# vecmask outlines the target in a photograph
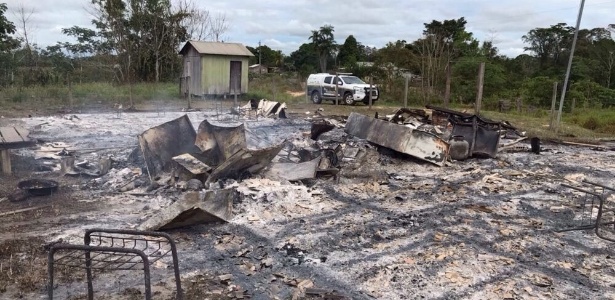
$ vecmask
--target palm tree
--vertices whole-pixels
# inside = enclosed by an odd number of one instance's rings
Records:
[[[338,47],[334,39],[334,30],[333,26],[329,25],[324,25],[317,31],[313,29],[312,34],[309,38],[312,42],[318,52],[321,71],[326,73],[327,67],[327,61],[332,52]]]

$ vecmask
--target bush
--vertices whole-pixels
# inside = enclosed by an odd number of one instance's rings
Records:
[[[582,124],[582,127],[587,128],[585,129],[595,130],[599,128],[600,126],[599,122],[595,117],[591,116]]]

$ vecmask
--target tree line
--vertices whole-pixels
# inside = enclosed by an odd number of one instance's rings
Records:
[[[399,40],[392,42],[377,50],[362,45],[353,35],[348,36],[342,45],[335,43],[333,26],[326,25],[313,32],[309,39],[287,58],[290,68],[304,75],[315,72],[347,71],[362,76],[372,76],[378,79],[385,90],[394,94],[397,99],[403,97],[404,77],[412,77],[416,101],[422,103],[471,103],[475,101],[477,86],[477,74],[480,63],[485,63],[484,92],[488,104],[495,108],[503,99],[513,103],[521,102],[532,107],[550,108],[554,83],[558,83],[561,90],[574,34],[574,27],[561,23],[542,28],[534,28],[522,37],[527,54],[510,57],[501,54],[493,40],[479,42],[466,28],[467,21],[462,18],[425,23],[421,38],[414,41]],[[580,29],[567,94],[567,106],[602,108],[615,106],[615,41],[612,35],[615,31],[615,24],[604,28]]]
[[[213,15],[206,10],[201,9],[191,0],[91,0],[88,12],[93,16],[92,21],[94,29],[76,26],[62,29],[62,33],[76,42],[61,42],[42,48],[29,40],[29,16],[35,11],[22,8],[16,8],[18,23],[14,24],[6,19],[7,5],[0,2],[0,86],[18,85],[22,86],[61,83],[103,81],[112,81],[123,84],[148,81],[152,82],[176,80],[181,70],[181,61],[177,53],[179,45],[188,40],[203,40],[220,41],[228,30],[229,24],[224,14]]]
[[[484,93],[488,104],[495,105],[501,98],[536,107],[549,107],[554,82],[562,82],[575,29],[564,23],[533,29],[521,37],[526,46],[527,53],[512,58],[502,55],[492,40],[480,41],[466,29],[467,19],[462,18],[425,22],[421,37],[413,41],[403,40],[392,41],[379,49],[364,45],[351,34],[338,44],[333,26],[325,25],[306,34],[306,40],[298,49],[287,55],[266,45],[247,45],[255,55],[249,63],[277,67],[283,71],[294,72],[304,77],[313,72],[351,72],[360,76],[371,76],[392,99],[402,98],[405,78],[411,76],[412,100],[419,103],[471,103],[475,99],[478,65],[485,62]],[[129,84],[140,82],[177,81],[182,67],[177,48],[187,40],[223,41],[230,25],[225,15],[214,15],[200,8],[191,0],[90,0],[93,29],[75,26],[61,30],[65,35],[76,42],[62,42],[42,48],[32,43],[28,25],[29,17],[33,12],[22,7],[16,8],[18,22],[12,23],[6,18],[7,4],[0,4],[0,87],[57,84],[71,85],[75,83],[103,81]],[[615,26],[604,28],[581,29],[579,35],[567,97],[579,107],[606,107],[615,105],[615,42],[612,36]]]

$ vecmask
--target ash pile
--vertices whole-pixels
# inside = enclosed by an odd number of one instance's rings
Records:
[[[210,222],[227,222],[233,218],[233,205],[245,198],[255,197],[254,190],[267,190],[270,182],[284,182],[296,186],[312,187],[318,183],[330,183],[368,181],[384,176],[369,168],[372,164],[387,165],[387,153],[412,162],[445,167],[453,161],[459,161],[473,157],[494,158],[499,151],[533,151],[539,154],[540,146],[533,145],[531,149],[517,144],[527,138],[508,122],[496,122],[477,116],[442,108],[412,109],[402,108],[390,115],[373,117],[355,113],[345,116],[328,116],[320,108],[309,118],[287,118],[286,105],[278,102],[263,100],[250,100],[246,105],[233,108],[230,113],[236,117],[231,126],[221,123],[219,119],[205,115],[201,123],[193,123],[188,114],[148,129],[138,135],[138,147],[134,148],[123,163],[102,156],[97,162],[75,161],[75,157],[64,150],[52,156],[62,161],[60,169],[64,175],[92,178],[82,189],[105,190],[136,195],[159,196],[170,200],[170,204],[143,222],[138,228],[149,230],[163,230]],[[513,140],[505,144],[506,139]]]
[[[138,136],[139,146],[133,154],[141,157],[143,166],[141,173],[150,183],[140,188],[149,193],[171,192],[183,193],[179,200],[141,224],[139,229],[150,230],[163,230],[216,221],[229,221],[233,216],[233,203],[240,203],[242,198],[252,195],[250,191],[237,191],[238,183],[247,179],[262,180],[297,183],[311,187],[317,181],[330,181],[337,184],[343,178],[369,177],[371,172],[362,170],[362,163],[369,154],[384,149],[394,152],[417,162],[445,166],[451,159],[462,160],[472,157],[496,157],[502,138],[517,138],[505,147],[525,139],[522,134],[507,122],[495,122],[476,116],[440,108],[430,108],[426,110],[401,109],[393,114],[381,118],[352,113],[349,117],[327,116],[317,110],[316,116],[308,119],[311,124],[310,131],[300,131],[294,138],[272,143],[252,142],[256,147],[248,147],[248,140],[253,139],[256,134],[248,132],[244,124],[233,126],[215,125],[204,119],[195,130],[187,115],[149,129]],[[278,118],[278,123],[286,118],[285,107],[271,105],[270,109],[264,110],[262,101],[256,106],[250,103],[243,107],[247,113],[256,107],[260,115]],[[275,123],[269,130],[276,130]]]
[[[188,230],[176,231],[188,281],[195,284],[201,276],[216,281],[216,294],[231,294],[236,298],[272,299],[276,295],[288,296],[296,291],[326,298],[331,291],[344,291],[353,299],[396,299],[400,295],[413,294],[422,297],[458,298],[475,291],[480,299],[509,298],[513,284],[523,288],[529,283],[533,288],[518,291],[520,296],[537,291],[548,293],[552,285],[543,282],[555,279],[534,274],[548,268],[547,264],[563,261],[578,254],[577,242],[563,250],[561,244],[584,239],[525,232],[543,231],[569,221],[574,207],[561,208],[557,192],[561,179],[553,176],[555,170],[573,176],[612,177],[613,170],[607,162],[604,168],[588,171],[585,165],[598,159],[605,161],[611,158],[593,156],[593,152],[549,145],[552,149],[541,149],[538,139],[528,143],[525,135],[507,122],[495,122],[478,116],[436,107],[424,109],[401,109],[389,115],[367,115],[333,116],[320,109],[306,118],[279,108],[264,109],[256,103],[233,110],[234,123],[220,122],[214,115],[195,112],[154,120],[138,115],[132,116],[130,132],[122,132],[131,143],[129,150],[117,151],[109,169],[109,162],[101,158],[98,168],[65,159],[65,175],[90,177],[82,188],[85,194],[101,193],[98,203],[107,218],[96,215],[91,222],[126,224],[132,228],[163,230],[189,226]],[[577,288],[585,273],[557,279]],[[568,293],[555,290],[572,298],[590,290],[580,288]],[[489,280],[488,284],[467,288],[470,280]],[[115,126],[116,133],[130,126]],[[542,151],[550,155],[534,155]]]

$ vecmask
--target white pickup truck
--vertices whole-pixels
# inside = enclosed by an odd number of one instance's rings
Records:
[[[362,102],[368,105],[369,99],[369,95],[370,85],[365,83],[364,81],[357,77],[352,75],[333,75],[326,73],[310,74],[307,80],[307,94],[314,104],[320,104],[324,100],[329,100],[335,102],[336,98],[336,80],[337,82],[337,89],[338,99],[342,102],[348,105],[353,105],[358,102]],[[377,86],[373,85],[371,89],[372,97],[372,102],[378,101],[379,96],[379,90]]]

